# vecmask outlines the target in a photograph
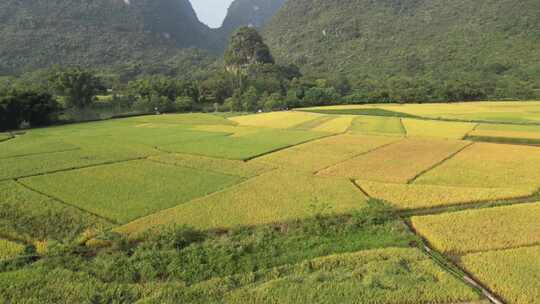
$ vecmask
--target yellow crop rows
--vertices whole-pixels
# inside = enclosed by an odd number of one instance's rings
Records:
[[[473,252],[504,249],[530,245],[540,244],[540,203],[536,203],[483,209],[471,210],[435,215],[413,217],[411,221],[416,230],[430,241],[435,248],[446,253],[455,254],[461,254]]]
[[[202,229],[229,228],[239,226],[247,226],[280,222],[311,217],[315,215],[344,214],[364,207],[366,199],[350,181],[343,179],[318,178],[311,175],[287,170],[276,170],[249,180],[233,188],[165,210],[137,220],[119,228],[119,232],[134,233],[143,231],[157,225],[176,224],[187,225]]]
[[[406,210],[410,210],[424,208],[429,208],[488,201],[496,201],[531,196],[536,192],[536,188],[481,188],[459,187],[406,184],[383,183],[361,180],[356,182],[372,197],[384,200],[390,203],[399,209]]]
[[[353,157],[356,155],[375,149],[378,147],[400,140],[398,138],[355,135],[343,134],[344,135],[333,136],[314,141],[264,156],[255,160],[255,162],[261,162],[273,164],[286,168],[295,168],[311,172],[315,172],[322,169]]]
[[[405,183],[412,179],[423,171],[428,169],[465,147],[468,143],[463,141],[447,140],[436,140],[406,139],[336,165],[319,172],[320,175],[329,176],[336,176],[384,182]]]
[[[450,122],[429,120],[409,119],[401,119],[404,125],[408,136],[415,137],[442,138],[455,139],[463,139],[467,133],[471,131],[475,126],[477,124],[471,123]]]
[[[528,304],[537,303],[540,298],[540,246],[478,253],[467,255],[461,258],[461,265],[471,272],[489,288],[502,297],[507,303],[518,304]]]
[[[22,245],[17,243],[2,239],[0,239],[0,260],[13,258],[19,255],[24,251],[25,247]]]
[[[354,116],[345,116],[343,115],[336,118],[328,121],[310,130],[315,131],[333,133],[341,133],[345,132],[349,129],[354,118]]]
[[[317,118],[321,116],[320,114],[311,113],[303,112],[285,111],[283,112],[275,112],[259,114],[240,116],[230,118],[230,120],[235,122],[243,126],[252,126],[274,128],[289,128],[300,124]]]
[[[419,184],[444,185],[466,187],[540,187],[540,148],[536,147],[513,145],[481,143],[476,143],[469,147],[441,165],[418,178],[415,183]]]

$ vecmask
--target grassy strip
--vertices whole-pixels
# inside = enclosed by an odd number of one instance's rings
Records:
[[[496,143],[509,144],[527,145],[534,146],[540,146],[540,139],[515,138],[504,137],[482,136],[469,135],[465,137],[465,140],[480,142]]]
[[[319,109],[298,109],[298,111],[302,111],[307,112],[323,114],[346,115],[358,115],[379,116],[392,117],[415,118],[421,118],[418,116],[409,114],[401,112],[387,110],[383,109],[375,108],[366,108],[364,109],[335,109],[331,110]]]
[[[300,123],[289,128],[291,129],[306,130],[310,130],[323,124],[327,122],[335,119],[339,117],[337,116],[320,116],[322,117],[315,118],[315,119]]]

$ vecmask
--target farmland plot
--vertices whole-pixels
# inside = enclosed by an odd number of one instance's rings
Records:
[[[354,116],[340,116],[336,118],[323,123],[322,124],[311,129],[313,131],[321,132],[336,133],[343,133],[347,131],[349,129],[354,118]]]
[[[478,278],[492,290],[503,297],[507,303],[520,304],[527,304],[536,303],[540,297],[540,247],[530,247],[484,252],[467,255],[461,258],[461,264]]]
[[[534,125],[512,125],[504,124],[500,125],[494,124],[480,124],[473,132],[469,133],[468,138],[479,141],[498,142],[502,142],[528,144],[540,144],[540,126]]]
[[[455,139],[462,139],[477,125],[472,123],[447,122],[443,121],[435,121],[403,118],[402,121],[406,130],[407,136],[416,137],[440,138]]]
[[[513,248],[523,246],[540,244],[540,203],[526,204],[464,211],[417,217],[411,219],[413,225],[417,231],[429,240],[435,248],[446,253],[455,254],[463,254],[472,252]]]
[[[319,118],[321,115],[319,114],[303,112],[287,111],[282,112],[275,112],[242,116],[234,117],[228,119],[243,126],[251,126],[273,128],[287,129],[306,122]]]
[[[233,125],[237,124],[232,121],[216,115],[199,113],[192,113],[188,114],[172,114],[152,115],[142,116],[124,119],[123,121],[128,122],[133,122],[141,124],[165,124],[186,125],[190,126],[197,125]]]
[[[443,140],[406,139],[381,148],[369,153],[362,155],[328,168],[319,172],[320,175],[327,176],[336,176],[385,182],[405,183],[414,178],[425,170],[429,169],[452,155],[469,144],[463,141]]]
[[[248,178],[262,174],[272,169],[272,167],[261,163],[251,162],[246,162],[235,160],[219,159],[207,157],[184,154],[162,154],[149,157],[149,160],[195,169],[214,172]]]
[[[135,233],[144,231],[155,226],[175,224],[187,225],[202,229],[229,228],[239,226],[247,226],[282,222],[322,215],[344,214],[358,210],[366,206],[366,198],[350,181],[343,179],[318,178],[306,173],[294,172],[294,170],[276,170],[249,180],[236,186],[203,198],[192,201],[137,220],[122,227],[117,231],[129,233]]]
[[[388,135],[401,136],[405,135],[405,130],[401,122],[401,118],[389,117],[365,116],[360,116],[353,120],[350,130],[353,133],[369,134],[380,135]]]
[[[21,135],[9,141],[0,142],[0,159],[2,159],[47,153],[67,151],[79,149],[77,146],[67,143],[55,137],[37,136],[33,136],[30,134],[25,135]]]
[[[531,196],[535,194],[537,190],[535,187],[525,188],[485,188],[463,187],[440,186],[407,184],[382,183],[364,180],[360,180],[356,182],[372,197],[384,200],[390,203],[397,208],[403,210],[412,210],[424,208],[431,208],[456,205],[490,201],[498,201]]]
[[[186,202],[197,197],[203,196],[234,184],[240,181],[240,177],[190,169],[148,161],[131,161],[115,164],[76,170],[22,179],[21,182],[30,187],[58,198],[68,203],[117,222],[124,223],[139,217]]]
[[[247,160],[278,150],[326,136],[329,134],[327,133],[294,130],[261,130],[259,132],[234,136],[214,137],[183,143],[160,146],[160,149],[164,151],[198,155],[211,157],[242,160]]]
[[[344,135],[333,136],[314,141],[269,154],[255,160],[255,162],[259,162],[268,163],[291,169],[299,169],[311,172],[315,172],[330,166],[349,159],[360,154],[365,153],[382,146],[397,141],[397,138],[342,134]]]
[[[482,143],[476,143],[469,147],[441,165],[418,178],[415,183],[420,184],[443,185],[466,187],[540,187],[540,148],[534,147],[513,145]]]
[[[32,191],[17,183],[12,181],[0,182],[0,235],[11,239],[15,239],[30,243],[41,240],[52,240],[61,241],[74,239],[87,230],[99,230],[111,227],[111,223],[98,217],[92,215],[73,207],[65,205],[48,197]]]

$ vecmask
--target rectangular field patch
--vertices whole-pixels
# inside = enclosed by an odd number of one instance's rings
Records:
[[[514,145],[483,143],[475,143],[452,158],[436,168],[419,177],[414,183],[419,184],[442,185],[465,187],[540,187],[540,148],[536,147]]]
[[[527,304],[536,303],[540,297],[540,246],[530,247],[484,252],[467,255],[461,258],[460,264],[477,278],[491,290],[501,296],[506,303],[521,304]]]
[[[416,230],[439,250],[446,253],[457,255],[480,251],[497,250],[540,244],[540,203],[526,204],[455,212],[433,215],[413,217],[411,221]]]
[[[443,161],[468,145],[469,143],[463,141],[445,140],[439,140],[405,139],[395,143],[381,148],[369,153],[362,155],[328,168],[319,172],[319,175],[326,176],[335,176],[392,183],[406,183],[414,178],[418,175]]]
[[[400,210],[405,210],[426,209],[447,206],[466,204],[471,204],[481,202],[489,202],[512,199],[531,196],[535,194],[537,189],[533,187],[529,188],[483,188],[461,187],[423,185],[386,183],[382,183],[364,180],[360,180],[356,183],[372,197],[387,201]]]
[[[290,111],[284,111],[280,112],[274,112],[241,116],[229,118],[232,121],[242,126],[251,126],[273,128],[287,129],[306,122],[319,118],[322,115],[313,113]]]
[[[21,182],[30,187],[53,196],[73,205],[119,223],[124,223],[160,210],[174,206],[211,193],[232,185],[240,181],[239,177],[185,168],[148,161],[130,161],[115,164],[76,170],[22,179]]]
[[[390,137],[343,134],[343,135],[332,136],[293,147],[284,150],[269,154],[255,160],[255,162],[261,162],[279,166],[283,168],[299,169],[314,173],[319,170],[349,159],[355,156],[372,150],[384,145],[397,141],[400,139]]]
[[[251,179],[236,186],[203,198],[165,210],[137,220],[119,228],[118,231],[128,233],[139,233],[155,226],[177,224],[186,225],[202,229],[230,228],[240,226],[248,226],[283,222],[311,217],[318,215],[343,214],[357,210],[366,206],[366,198],[349,180],[343,179],[318,178],[308,174],[295,172],[291,170],[276,170]]]
[[[353,133],[396,136],[405,136],[405,130],[403,126],[400,118],[393,117],[371,116],[360,116],[353,120],[350,130]]]
[[[407,136],[414,137],[436,138],[459,139],[463,139],[477,124],[469,123],[452,122],[428,120],[410,119],[401,119],[406,130]]]

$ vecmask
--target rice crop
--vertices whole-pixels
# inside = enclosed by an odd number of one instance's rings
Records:
[[[347,131],[349,129],[354,118],[354,116],[340,116],[336,118],[323,123],[320,125],[313,128],[312,131],[322,132],[335,133],[343,133]]]
[[[321,116],[320,114],[310,113],[305,112],[287,111],[280,112],[274,112],[241,116],[229,118],[231,120],[243,126],[252,126],[274,128],[278,128],[285,129],[290,128],[303,123],[316,119]]]
[[[98,230],[108,228],[112,225],[109,222],[73,207],[65,205],[60,202],[30,190],[13,181],[0,182],[0,235],[6,237],[23,241],[28,243],[38,240],[46,240],[67,241],[75,239],[86,230],[91,229]]]
[[[296,172],[292,170],[275,170],[251,179],[236,186],[203,198],[199,199],[144,217],[119,228],[118,232],[135,233],[144,231],[155,226],[175,224],[187,225],[202,229],[230,228],[240,226],[247,226],[283,222],[322,215],[344,214],[358,210],[366,206],[366,197],[349,181],[345,179],[318,178],[306,173]]]
[[[526,204],[464,211],[417,217],[413,217],[411,220],[416,230],[429,240],[438,250],[451,254],[461,254],[473,252],[504,249],[530,245],[540,244],[540,203]]]
[[[247,160],[272,152],[329,135],[325,133],[296,130],[263,130],[258,132],[236,136],[214,137],[183,143],[160,146],[159,148],[164,151],[220,158],[243,160]]]
[[[350,130],[353,133],[371,134],[380,135],[386,135],[403,136],[405,133],[405,131],[400,118],[390,117],[366,116],[359,116],[353,120]]]
[[[537,190],[536,188],[485,188],[463,187],[440,186],[407,184],[382,183],[364,180],[360,180],[356,182],[372,197],[387,201],[397,208],[403,210],[409,210],[465,204],[470,204],[478,202],[497,201],[531,196],[535,194]]]
[[[407,136],[416,137],[448,138],[449,139],[462,139],[477,125],[472,123],[447,122],[443,121],[426,120],[412,119],[401,119],[406,130]]]
[[[149,161],[130,161],[120,163],[26,178],[21,180],[25,185],[58,198],[63,201],[116,222],[124,223],[142,216],[189,201],[195,198],[203,196],[232,185],[240,181],[239,177],[163,164]]]
[[[490,289],[502,297],[506,303],[521,304],[525,304],[536,303],[540,297],[540,247],[528,247],[505,250],[484,252],[467,255],[461,258],[461,264],[470,272]]]
[[[354,158],[323,170],[319,172],[320,175],[329,176],[336,176],[384,182],[405,183],[413,179],[419,174],[431,168],[466,146],[468,143],[463,141],[447,140],[443,140],[405,139],[363,155]]]
[[[22,254],[25,249],[25,246],[14,242],[3,239],[0,239],[0,260],[10,259]]]
[[[267,163],[285,168],[298,169],[313,172],[317,171],[346,160],[384,145],[389,144],[398,140],[398,138],[375,136],[344,134],[340,135],[328,137],[310,142],[266,155],[255,160],[257,162],[262,162]]]
[[[534,125],[512,125],[506,124],[502,125],[492,124],[480,124],[473,132],[469,133],[468,139],[469,138],[473,140],[495,142],[519,143],[528,144],[540,144],[540,126]]]
[[[0,142],[0,159],[22,156],[63,151],[77,150],[78,147],[65,142],[58,138],[41,136],[33,136],[29,134],[27,135],[21,135],[8,141]]]
[[[195,169],[214,172],[248,178],[262,174],[272,169],[272,167],[261,163],[251,162],[246,162],[235,160],[220,159],[186,154],[161,154],[159,155],[149,157],[149,160]]]
[[[414,183],[419,184],[442,185],[465,187],[540,187],[540,148],[536,147],[502,144],[480,143],[475,143],[434,169],[419,177]]]

